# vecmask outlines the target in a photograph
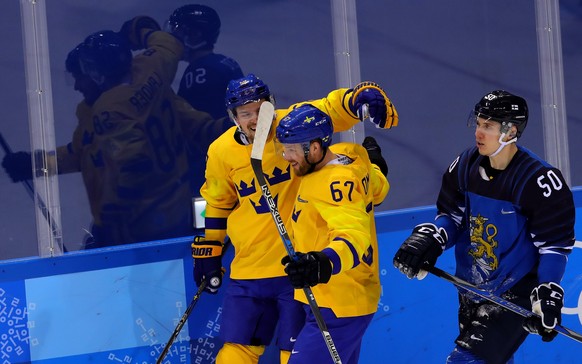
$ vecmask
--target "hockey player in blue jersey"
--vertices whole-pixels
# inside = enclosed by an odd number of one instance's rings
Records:
[[[455,347],[447,359],[447,363],[511,363],[515,352],[529,333],[541,334],[543,341],[551,341],[558,333],[551,329],[561,322],[564,291],[560,284],[574,241],[575,209],[572,194],[560,171],[517,143],[527,124],[528,118],[527,102],[522,98],[500,89],[485,95],[476,105],[469,119],[475,126],[476,145],[460,154],[444,173],[437,203],[437,215],[434,222],[417,225],[394,256],[394,266],[409,278],[423,279],[426,274],[422,267],[433,266],[443,250],[454,247],[456,263],[456,275],[480,287],[539,314],[541,318],[524,318],[459,290],[459,332]]]
[[[224,94],[229,82],[234,79],[242,78],[243,74],[240,65],[233,59],[221,54],[214,53],[214,46],[220,33],[221,22],[219,16],[215,10],[209,6],[198,4],[188,4],[174,10],[167,23],[166,30],[182,40],[184,44],[184,53],[182,59],[189,63],[181,78],[178,94],[192,105],[195,109],[209,113],[216,119],[228,116],[224,103]]]
[[[203,172],[206,166],[206,154],[210,143],[223,132],[227,130],[232,126],[224,102],[224,95],[230,80],[242,78],[243,74],[239,64],[233,59],[221,54],[214,53],[214,46],[219,36],[221,24],[219,16],[215,10],[209,6],[198,4],[189,4],[177,8],[170,16],[166,25],[166,30],[182,41],[184,45],[182,60],[188,62],[180,81],[178,95],[188,102],[194,109],[208,113],[215,119],[219,119],[224,128],[211,139],[202,140],[197,147],[191,149],[190,164],[193,171],[192,183],[195,195],[199,195],[199,190],[205,181]]]

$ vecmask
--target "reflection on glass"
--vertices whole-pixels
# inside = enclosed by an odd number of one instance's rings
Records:
[[[237,61],[230,57],[214,52],[215,45],[221,32],[221,21],[217,11],[208,6],[200,4],[190,4],[179,7],[173,11],[166,23],[165,29],[184,42],[184,51],[182,60],[186,62],[187,66],[180,79],[178,95],[184,99],[195,109],[209,114],[215,119],[222,119],[217,126],[218,129],[197,135],[195,141],[190,143],[190,154],[194,194],[200,195],[199,190],[205,181],[204,174],[206,155],[209,144],[224,131],[233,126],[232,122],[228,119],[225,104],[225,91],[230,80],[243,77],[243,73]],[[195,137],[191,130],[187,135]]]
[[[469,4],[459,1],[430,10],[399,3],[358,2],[356,7],[362,80],[375,80],[389,89],[391,97],[401,113],[402,127],[391,133],[382,133],[367,124],[365,134],[374,136],[382,148],[390,167],[391,196],[379,209],[386,210],[433,204],[438,191],[426,185],[438,185],[442,176],[441,166],[445,164],[464,147],[463,141],[474,131],[462,127],[466,114],[465,106],[484,91],[500,88],[514,90],[526,97],[531,106],[530,133],[524,135],[523,144],[539,155],[544,155],[540,108],[538,62],[536,32],[534,3],[506,2],[495,0]],[[336,86],[330,3],[302,0],[269,3],[227,3],[202,1],[202,5],[210,5],[219,16],[220,32],[212,49],[207,51],[207,56],[191,60],[181,56],[172,80],[176,92],[187,98],[184,86],[199,87],[202,74],[196,71],[203,59],[215,59],[220,54],[226,55],[248,73],[259,74],[276,88],[277,108],[286,107],[295,101],[317,98]],[[170,0],[166,2],[113,2],[86,4],[70,1],[47,4],[48,29],[54,101],[56,145],[65,146],[77,138],[73,133],[79,121],[72,116],[76,99],[81,93],[65,83],[62,75],[67,54],[88,35],[102,29],[119,29],[124,20],[140,15],[152,15],[165,30],[167,22],[181,8],[187,9],[183,1]],[[5,26],[14,31],[6,32],[4,49],[9,49],[0,68],[3,79],[4,123],[1,131],[16,151],[30,152],[30,133],[27,127],[26,95],[23,66],[22,38],[18,2],[8,2],[3,13]],[[82,173],[68,173],[71,169],[59,148],[59,175],[60,198],[64,241],[69,250],[80,249],[85,229],[92,232],[88,222],[95,219]],[[31,255],[30,250],[36,251],[33,205],[21,185],[13,184],[7,174],[3,173],[0,189],[8,207],[0,217],[0,227],[9,239],[3,250],[15,251],[16,255]],[[567,105],[576,105],[581,93],[575,91],[580,79],[577,44],[582,36],[578,7],[563,2],[560,6],[563,41]],[[232,123],[204,108],[212,104],[209,92],[199,94],[200,104],[182,101],[178,110],[187,110],[192,104],[198,114],[193,120],[199,120],[212,131],[201,129],[199,122],[180,121],[184,142],[194,154],[203,155],[207,148],[206,135],[218,133]],[[570,135],[574,138],[581,124],[575,115],[568,115]],[[191,179],[202,178],[204,168],[189,161]],[[579,185],[578,165],[572,163],[572,185]],[[196,37],[188,35],[185,54],[197,45]],[[577,155],[580,143],[570,143],[570,155]],[[188,202],[200,191],[192,186]],[[173,25],[186,36],[187,26]],[[224,96],[211,97],[224,105]],[[0,251],[0,257],[15,256]],[[222,123],[204,122],[218,118]],[[134,57],[141,55],[143,50],[134,51]]]

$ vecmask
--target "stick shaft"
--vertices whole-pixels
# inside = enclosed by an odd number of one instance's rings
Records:
[[[290,257],[295,260],[297,259],[294,249],[284,224],[266,181],[262,168],[262,157],[273,119],[274,111],[273,105],[268,102],[263,102],[260,109],[256,132],[251,155],[251,163],[254,173],[263,195],[266,200],[280,236]],[[310,287],[306,286],[303,290],[329,352],[335,364],[341,364],[341,360],[339,354],[323,318],[312,291]]]
[[[440,269],[434,266],[424,268],[434,275],[448,281],[456,286],[481,297],[521,316],[526,318],[533,317],[539,317],[539,315],[520,306],[504,299],[488,291],[483,290],[470,283],[463,280]],[[574,340],[582,343],[582,334],[576,332],[561,325],[556,325],[554,330],[561,334],[566,336]]]
[[[29,180],[20,181],[25,188],[31,199],[37,203],[40,210],[43,215],[47,221],[51,226],[52,232],[60,230],[56,222],[52,217],[43,199],[39,195],[35,193],[33,186]],[[4,151],[6,155],[13,153],[11,148],[1,133],[0,134],[0,145]]]
[[[199,299],[206,286],[206,282],[207,281],[203,280],[193,298],[177,325],[156,362],[156,364],[161,364],[174,342],[176,338],[182,329],[188,319],[188,318]]]

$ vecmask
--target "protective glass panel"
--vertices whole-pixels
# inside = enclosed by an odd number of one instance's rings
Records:
[[[26,179],[21,182],[13,183],[7,169],[9,170],[18,181],[24,175],[30,179],[32,172],[31,159],[30,154],[18,153],[9,162],[4,158],[9,152],[30,151],[30,142],[31,138],[29,129],[25,75],[25,67],[20,16],[20,5],[18,1],[5,2],[1,16],[0,26],[5,35],[0,41],[2,47],[5,51],[0,62],[1,87],[3,118],[0,127],[0,134],[2,138],[2,150],[0,154],[3,161],[3,169],[0,173],[0,194],[1,198],[0,219],[0,232],[2,236],[2,244],[0,244],[0,259],[9,259],[37,255],[38,251],[35,218],[35,207],[32,190],[32,180]]]
[[[505,89],[525,97],[530,107],[530,122],[519,142],[543,157],[544,149],[541,115],[535,4],[529,1],[477,1],[447,0],[435,8],[429,1],[411,3],[364,0],[356,3],[359,53],[349,56],[358,57],[362,80],[376,81],[384,88],[400,114],[400,125],[389,131],[377,130],[372,123],[365,123],[365,133],[377,138],[389,165],[392,191],[379,210],[387,210],[434,204],[443,171],[457,154],[474,143],[473,129],[465,127],[466,115],[483,94],[495,89]],[[161,188],[148,196],[145,191],[170,180],[179,185],[183,174],[175,173],[168,179],[150,176],[152,169],[171,170],[175,161],[171,158],[182,142],[202,156],[210,141],[200,136],[219,132],[230,121],[204,129],[193,127],[182,135],[182,141],[168,137],[177,123],[144,118],[143,130],[151,147],[149,155],[125,153],[123,142],[112,142],[103,131],[112,126],[108,113],[112,99],[99,104],[100,118],[78,105],[92,90],[83,89],[82,81],[98,83],[105,82],[98,72],[89,72],[89,79],[72,81],[65,67],[66,55],[90,34],[100,30],[119,31],[124,21],[138,15],[149,15],[164,27],[172,11],[185,3],[178,1],[157,2],[109,1],[87,4],[68,0],[47,4],[47,14],[56,144],[59,157],[59,200],[52,202],[60,208],[63,240],[68,252],[94,246],[96,232],[107,245],[137,241],[145,241],[193,233],[192,202]],[[261,2],[241,0],[226,3],[206,1],[220,15],[221,25],[213,52],[233,58],[222,62],[233,68],[237,62],[243,74],[254,73],[268,84],[280,109],[298,101],[320,98],[336,87],[334,36],[330,2],[296,1]],[[2,133],[14,151],[30,151],[20,12],[20,3],[8,2],[2,15],[7,53],[1,66],[6,107]],[[0,227],[10,243],[1,247],[3,259],[38,254],[35,226],[35,206],[22,182],[14,183],[3,172],[0,182],[4,203]],[[580,95],[576,90],[580,73],[577,42],[580,38],[580,8],[574,0],[561,2],[562,42],[569,127],[572,185],[580,185],[582,177],[575,159],[581,147],[575,140],[579,125],[573,111]],[[186,70],[188,63],[180,61],[172,84],[173,90],[205,88],[208,74],[202,66]],[[213,120],[224,116],[224,98],[209,96],[224,89],[224,84],[193,98],[194,107],[202,110],[207,106]],[[153,78],[141,88],[126,96],[136,111],[148,107],[150,93],[162,84]],[[120,149],[123,161],[115,173],[127,172],[123,181],[104,171],[100,164],[110,163]],[[197,158],[188,162],[192,166],[194,186],[199,186],[203,180],[204,160]],[[83,64],[90,69],[99,58],[88,50]],[[75,149],[87,151],[79,162],[70,159],[69,153]],[[115,57],[106,57],[102,62],[114,72],[118,67],[108,63]],[[84,116],[86,127],[78,128],[78,115]],[[196,49],[196,40],[193,35],[186,43]],[[113,226],[110,230],[95,225],[95,221]],[[206,120],[204,115],[198,114],[195,119]],[[111,153],[103,155],[104,145]]]
[[[107,1],[82,5],[75,0],[46,4],[54,113],[60,199],[55,202],[60,209],[62,221],[62,237],[66,251],[71,251],[170,238],[195,234],[192,198],[197,195],[204,180],[205,152],[210,142],[223,131],[234,125],[227,117],[224,102],[226,83],[252,72],[267,83],[276,99],[277,107],[286,107],[295,102],[324,96],[335,87],[329,2],[278,2],[273,4],[242,1],[225,3],[207,2],[220,16],[219,26],[210,13],[203,13],[199,20],[205,28],[201,35],[183,26],[180,31],[186,35],[187,55],[196,60],[191,68],[185,60],[161,67],[152,72],[144,54],[129,78],[114,80],[131,62],[114,44],[116,35],[105,30],[118,32],[125,21],[139,15],[149,15],[163,27],[174,10],[183,5],[184,1],[148,2]],[[4,134],[15,151],[30,151],[22,42],[19,3],[12,1],[4,13],[7,38],[5,49],[15,50],[7,54],[2,73],[6,77],[5,103],[19,106],[7,108],[6,127]],[[6,197],[2,228],[14,244],[0,258],[38,255],[33,203],[21,183],[14,183],[3,173],[0,187]],[[168,91],[160,102],[154,94],[161,88],[169,89],[169,85],[199,111],[191,112],[184,101],[175,101]],[[71,53],[86,37],[101,30],[103,35],[93,40],[90,47]],[[99,99],[102,92],[118,80],[127,84]],[[204,43],[215,42],[214,50],[204,50]],[[135,48],[132,52],[135,60],[142,51]],[[291,29],[294,36],[282,38]],[[188,18],[186,11],[177,15]]]
[[[379,209],[393,209],[435,204],[442,176],[449,164],[465,149],[475,145],[474,128],[466,127],[467,114],[484,95],[493,90],[503,89],[523,97],[527,100],[530,112],[528,128],[518,142],[540,155],[544,155],[543,133],[541,119],[535,5],[532,1],[488,1],[468,2],[460,0],[448,0],[436,6],[429,1],[409,2],[388,2],[381,6],[375,1],[358,1],[358,21],[362,79],[375,81],[381,84],[392,99],[400,115],[400,125],[386,133],[366,124],[366,134],[377,138],[389,165],[391,189],[387,200]]]
[[[582,92],[580,92],[580,85],[582,85],[582,67],[580,67],[582,60],[582,51],[578,45],[582,38],[582,6],[578,1],[572,0],[560,1],[560,16],[562,48],[563,74],[565,98],[566,116],[568,131],[568,142],[570,162],[571,180],[571,186],[582,186],[582,164],[580,161],[580,155],[582,155],[582,143],[579,142],[579,136],[582,135],[582,118],[577,110],[582,101]]]
[[[205,204],[196,197],[204,175],[204,156],[210,142],[225,128],[234,126],[226,117],[224,92],[230,76],[254,73],[267,83],[280,110],[296,102],[324,97],[348,76],[337,73],[338,37],[332,20],[340,0],[319,1],[309,0],[258,1],[254,0],[200,1],[214,8],[220,16],[220,32],[212,31],[213,20],[205,20],[209,30],[203,37],[170,21],[165,29],[175,29],[183,36],[194,65],[176,59],[174,39],[151,34],[151,41],[165,47],[144,52],[114,41],[124,22],[138,15],[148,15],[164,27],[171,13],[185,1],[106,0],[95,2],[68,0],[46,2],[48,52],[41,57],[50,64],[53,145],[41,145],[47,130],[30,120],[29,94],[40,91],[27,88],[26,65],[32,56],[22,43],[21,4],[43,1],[5,1],[1,15],[3,57],[1,63],[3,114],[0,132],[4,138],[3,170],[0,174],[0,234],[0,260],[43,255],[50,217],[41,211],[50,210],[59,227],[57,235],[69,252],[192,235],[203,222]],[[347,33],[357,35],[359,47],[342,56],[357,63],[360,80],[377,82],[386,91],[400,114],[400,125],[386,132],[365,121],[365,134],[376,137],[390,168],[391,192],[379,211],[435,204],[442,173],[461,151],[474,144],[474,129],[466,128],[466,116],[483,94],[502,88],[527,98],[531,121],[519,142],[543,157],[544,149],[535,3],[529,0],[492,0],[394,1],[358,0],[356,6],[357,23],[346,23]],[[6,360],[24,362],[154,362],[185,308],[182,290],[192,297],[195,289],[190,257],[172,243],[103,250],[94,255],[83,252],[56,261],[31,259],[41,267],[22,273],[7,263],[4,286],[0,287],[5,321],[3,326]],[[573,187],[582,183],[579,161],[581,124],[574,107],[580,104],[582,13],[578,0],[560,1],[565,84]],[[218,348],[222,297],[205,294],[169,356],[168,362],[214,363]],[[286,178],[286,171],[279,169],[268,172],[270,184]],[[214,56],[195,53],[216,38]],[[253,190],[252,177],[240,183],[238,194]],[[278,362],[278,351],[261,357],[261,364]],[[103,34],[71,53],[86,37],[98,31]],[[233,71],[224,77],[215,76],[213,66]],[[255,212],[269,214],[267,206],[256,201]],[[32,180],[32,164],[39,166],[43,175]],[[58,181],[58,193],[51,191],[47,179]],[[225,267],[234,252],[230,248],[225,259]],[[379,308],[389,311],[384,296]],[[158,63],[147,61],[165,53]],[[123,31],[136,35],[129,24]],[[173,97],[169,87],[185,99]],[[43,198],[41,203],[32,188]]]

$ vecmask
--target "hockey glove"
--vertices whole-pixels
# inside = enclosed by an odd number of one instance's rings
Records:
[[[124,22],[119,32],[120,36],[128,41],[132,50],[136,50],[146,48],[146,40],[149,33],[160,30],[161,29],[156,20],[148,16],[137,16]],[[142,32],[147,30],[147,33]]]
[[[217,241],[207,241],[203,236],[196,236],[191,246],[192,248],[192,255],[194,259],[194,278],[197,285],[199,287],[203,281],[206,281],[206,286],[205,291],[212,294],[216,294],[222,283],[222,278],[224,271],[222,267],[222,252],[223,246],[221,242]]]
[[[6,154],[2,161],[2,165],[6,172],[14,183],[32,179],[32,165],[31,154],[27,152],[16,152],[14,153]]]
[[[353,89],[351,98],[349,101],[350,110],[362,120],[368,117],[374,123],[377,128],[390,128],[398,125],[398,116],[396,111],[383,89],[378,84],[371,82],[362,82]],[[367,104],[368,115],[364,115],[362,107]]]
[[[314,286],[320,283],[326,283],[330,280],[332,273],[332,265],[330,260],[325,253],[313,251],[315,252],[301,253],[297,252],[296,255],[298,259],[294,261],[290,256],[286,256],[280,261],[285,267],[284,269],[288,276],[292,286],[295,288],[302,288],[308,286]]]
[[[411,236],[407,238],[396,253],[393,260],[393,265],[410,279],[415,277],[420,280],[427,276],[427,272],[422,269],[428,266],[432,267],[436,262],[437,258],[442,254],[448,238],[445,230],[441,228],[439,230],[433,223],[424,223],[416,226],[413,230]]]
[[[388,173],[388,167],[386,161],[383,157],[381,153],[381,149],[377,142],[376,142],[375,138],[368,136],[363,140],[362,146],[367,150],[369,158],[373,164],[377,165],[386,177]]]
[[[561,310],[563,306],[563,300],[564,292],[562,287],[559,284],[552,282],[541,284],[532,290],[530,297],[532,305],[532,311],[541,317],[530,317],[525,320],[524,327],[530,333],[541,335],[544,342],[548,342],[553,340],[557,336],[558,332],[552,329],[561,323]]]

